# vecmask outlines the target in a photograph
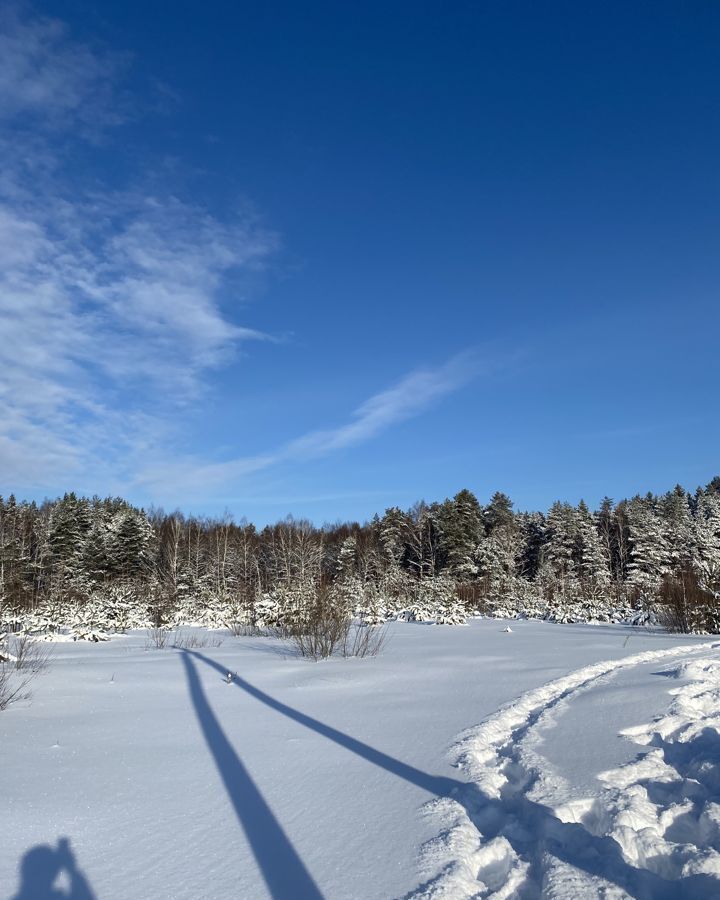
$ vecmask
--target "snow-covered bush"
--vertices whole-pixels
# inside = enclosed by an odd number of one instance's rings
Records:
[[[383,592],[381,586],[372,581],[364,581],[353,575],[337,580],[333,585],[333,595],[337,603],[350,610],[360,624],[373,626],[383,624],[389,617],[389,607],[393,604]]]
[[[465,624],[468,616],[467,608],[459,600],[456,588],[456,584],[453,579],[442,577],[418,579],[414,584],[410,597],[411,601],[396,617],[403,621],[426,622],[434,622],[438,624]]]
[[[298,652],[301,656],[316,660],[329,658],[335,654],[346,655],[344,651],[347,646],[352,623],[351,619],[336,608],[319,603],[315,611],[306,618],[301,627],[297,628],[290,636]]]
[[[414,588],[417,580],[406,571],[393,564],[382,574],[378,582],[378,590],[383,599],[384,604],[388,617],[395,617],[403,610],[414,602]]]
[[[634,626],[656,626],[658,622],[657,616],[652,609],[643,609],[633,613],[625,620],[626,624]]]
[[[466,625],[468,616],[464,606],[458,602],[443,606],[438,612],[435,618],[436,624],[455,625]]]
[[[384,628],[378,624],[380,613],[373,612],[373,623],[361,618],[357,621],[353,621],[357,605],[363,608],[363,602],[380,602],[369,593],[365,595],[363,584],[353,578],[344,578],[332,584],[308,580],[293,584],[287,584],[261,595],[255,606],[258,625],[292,641],[301,656],[316,660],[338,655],[346,657],[376,655],[381,648],[384,638]]]
[[[270,591],[262,593],[255,605],[256,624],[259,628],[275,630],[283,634],[291,634],[302,628],[315,607],[318,589],[318,583],[309,580],[280,584]]]

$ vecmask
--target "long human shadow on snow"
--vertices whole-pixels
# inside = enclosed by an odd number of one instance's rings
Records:
[[[270,894],[276,900],[295,898],[299,900],[323,900],[320,891],[240,759],[226,737],[207,701],[194,665],[190,657],[192,651],[182,651],[190,693],[202,732],[239,821],[246,835]]]
[[[612,838],[592,835],[581,824],[561,822],[545,807],[519,793],[499,800],[487,796],[474,784],[447,777],[430,775],[279,701],[235,674],[232,684],[275,711],[330,740],[371,763],[438,797],[450,797],[462,805],[486,841],[501,833],[521,857],[534,859],[530,874],[535,883],[536,896],[540,895],[542,876],[538,862],[545,851],[592,876],[602,877],[640,900],[677,900],[678,896],[692,900],[717,900],[719,882],[710,876],[694,875],[678,880],[669,880],[647,870],[634,868],[624,860],[620,847]],[[229,670],[198,651],[186,651],[225,677]],[[503,828],[512,819],[520,828]]]

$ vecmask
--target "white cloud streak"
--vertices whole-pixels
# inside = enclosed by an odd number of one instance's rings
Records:
[[[187,495],[237,483],[249,475],[289,462],[301,462],[324,457],[374,439],[390,428],[423,413],[443,398],[460,389],[477,376],[484,368],[475,354],[468,352],[454,357],[439,367],[422,369],[409,373],[393,386],[372,396],[354,411],[348,422],[334,428],[312,431],[267,453],[210,464],[191,458],[174,464],[146,468],[137,481],[159,498],[176,494],[179,484]]]
[[[76,489],[82,491],[122,492],[133,487],[157,500],[198,495],[212,488],[238,486],[246,476],[281,465],[317,459],[377,438],[389,428],[420,414],[476,376],[479,363],[470,355],[458,356],[441,366],[414,371],[360,405],[343,425],[309,432],[264,454],[208,464],[205,459],[179,458],[171,445],[178,408],[202,396],[206,372],[230,360],[244,342],[267,336],[236,321],[240,302],[228,287],[236,274],[265,266],[278,241],[240,212],[232,221],[222,221],[197,206],[152,189],[78,189],[65,160],[79,141],[96,140],[101,129],[121,124],[113,83],[122,60],[74,41],[60,22],[22,16],[15,6],[0,15],[0,149],[5,163],[0,172],[0,491]]]
[[[227,284],[237,273],[264,266],[277,241],[243,214],[224,222],[198,207],[154,190],[78,190],[62,156],[87,137],[86,129],[118,125],[111,79],[116,68],[114,62],[70,38],[61,23],[20,16],[17,7],[0,15],[0,147],[4,154],[0,192],[0,488],[34,488],[77,481],[91,475],[104,484],[136,468],[147,446],[160,439],[169,426],[155,416],[161,400],[166,410],[195,397],[202,389],[204,372],[230,359],[241,343],[266,336],[235,321],[242,298],[234,297]]]
[[[0,120],[20,120],[42,129],[66,129],[71,122],[74,129],[80,128],[95,132],[99,124],[119,123],[123,117],[118,110],[118,99],[113,83],[118,71],[128,62],[126,57],[97,50],[73,40],[64,24],[56,19],[28,15],[19,4],[7,3],[0,12]]]
[[[314,458],[370,440],[391,426],[418,415],[438,400],[460,388],[478,372],[479,365],[473,354],[458,355],[440,367],[419,370],[407,375],[394,386],[371,397],[356,410],[348,423],[337,428],[312,432],[290,443],[283,452],[283,456],[298,459]]]

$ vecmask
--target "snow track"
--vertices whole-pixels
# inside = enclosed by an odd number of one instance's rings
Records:
[[[720,897],[720,659],[697,659],[720,649],[720,642],[709,642],[641,653],[584,667],[522,695],[478,726],[463,733],[453,751],[453,760],[471,782],[454,797],[437,799],[426,805],[425,813],[440,823],[441,833],[422,848],[422,867],[427,881],[411,896],[440,900],[471,897],[564,898],[607,897],[668,898],[680,896],[678,879],[682,878],[682,897]],[[533,729],[551,719],[580,692],[597,688],[621,670],[680,657],[687,660],[669,673],[693,681],[678,688],[668,715],[653,723],[625,731],[629,738],[654,748],[633,763],[600,775],[605,788],[600,795],[555,806],[551,801],[560,778],[547,768],[532,739]]]

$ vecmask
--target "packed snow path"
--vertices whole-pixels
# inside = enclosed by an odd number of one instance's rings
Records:
[[[720,891],[720,643],[712,643],[645,652],[627,658],[587,666],[529,692],[462,736],[454,751],[457,764],[469,777],[472,784],[458,790],[456,799],[444,797],[430,803],[425,811],[444,823],[440,836],[428,842],[423,851],[425,869],[439,872],[412,896],[432,898],[491,897],[558,897],[717,898]],[[697,658],[658,674],[694,679],[672,692],[677,696],[667,716],[623,732],[637,742],[655,747],[634,761],[598,775],[610,787],[599,796],[562,803],[567,786],[561,773],[553,772],[538,748],[533,729],[553,724],[578,693],[602,687],[618,672],[704,652],[715,653],[715,659]]]
[[[132,635],[104,645],[58,645],[51,670],[36,681],[34,699],[0,715],[0,790],[7,803],[0,825],[0,897],[23,896],[28,868],[51,884],[59,862],[74,858],[94,897],[213,898],[355,898],[501,896],[536,897],[659,896],[716,896],[713,731],[718,652],[712,642],[624,628],[515,623],[507,634],[501,622],[484,620],[465,628],[395,625],[386,651],[379,659],[306,663],[272,640],[225,638],[223,645],[188,651],[145,649],[145,635]],[[642,749],[616,732],[643,724],[632,740],[690,745],[691,751],[662,757],[674,773],[651,761],[652,774],[631,768]],[[590,758],[572,734],[591,732],[595,728],[593,771],[579,778],[576,757]],[[685,721],[691,708],[703,710],[706,721],[696,735]],[[472,721],[484,724],[466,733],[448,760],[448,741]],[[624,678],[618,703],[599,703]],[[626,785],[637,786],[632,804],[623,806]],[[668,665],[678,681],[653,673]],[[681,687],[668,712],[669,687]],[[596,713],[601,706],[612,713],[604,723]],[[72,871],[57,874],[67,884]]]

